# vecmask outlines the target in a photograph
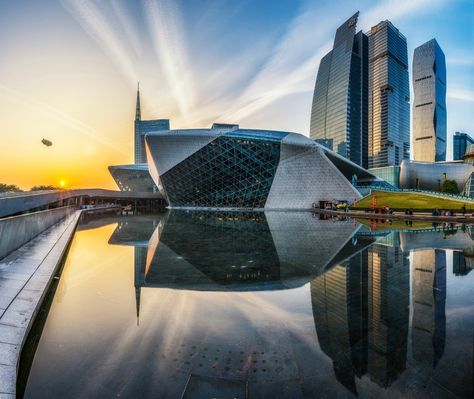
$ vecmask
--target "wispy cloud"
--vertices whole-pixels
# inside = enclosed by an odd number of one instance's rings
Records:
[[[125,155],[129,155],[129,149],[122,146],[116,142],[107,138],[100,132],[90,126],[51,106],[21,93],[2,84],[0,84],[0,94],[6,99],[11,102],[14,102],[32,111],[39,111],[42,115],[54,120],[84,136],[92,139],[112,149]]]
[[[102,49],[114,62],[122,72],[132,85],[137,81],[137,74],[129,52],[123,44],[117,29],[111,22],[110,17],[106,16],[97,5],[90,1],[78,0],[60,0],[63,5],[75,18],[83,28],[99,45]]]
[[[396,21],[408,15],[416,15],[416,12],[424,9],[432,10],[453,0],[386,0],[381,2],[377,5],[369,9],[362,12],[359,21],[360,27],[366,30],[375,25],[380,21],[388,19],[392,21]]]
[[[218,59],[209,45],[202,48],[201,58],[209,58],[212,62],[200,61],[201,70],[191,62],[191,48],[197,38],[186,31],[187,25],[178,2],[170,0],[142,0],[141,7],[145,21],[144,29],[138,30],[138,24],[119,2],[98,3],[91,0],[61,0],[83,27],[99,44],[129,80],[135,82],[138,78],[136,66],[141,60],[133,55],[155,54],[151,71],[144,71],[141,64],[139,72],[148,76],[150,81],[143,85],[146,103],[153,104],[153,108],[160,112],[160,117],[171,117],[176,124],[187,126],[199,125],[214,120],[234,122],[245,122],[265,108],[293,94],[312,92],[320,59],[330,50],[334,35],[334,22],[343,20],[356,10],[350,10],[342,17],[337,7],[323,6],[310,1],[304,2],[296,16],[288,22],[287,29],[278,41],[271,45],[261,46],[265,41],[265,34],[255,40],[254,48],[250,47],[243,56],[233,54],[227,59]],[[454,0],[385,0],[370,8],[361,10],[359,27],[366,30],[383,19],[398,20],[427,7],[434,8]],[[194,34],[204,36],[210,33],[204,25]],[[233,83],[237,81],[240,85],[237,91]],[[151,45],[152,49],[147,50],[146,45]],[[252,77],[245,81],[246,76]]]
[[[455,88],[452,89],[448,87],[447,96],[452,99],[465,101],[474,102],[474,90]]]
[[[169,0],[163,0],[158,2],[150,0],[144,2],[145,13],[156,56],[160,62],[168,84],[181,114],[184,118],[191,110],[194,105],[194,87],[192,77],[192,68],[188,60],[187,49],[186,43],[183,32],[183,24],[179,9],[176,4]]]

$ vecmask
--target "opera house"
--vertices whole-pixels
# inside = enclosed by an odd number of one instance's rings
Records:
[[[384,180],[327,148],[300,134],[280,131],[241,129],[239,125],[216,123],[209,129],[172,130],[168,119],[141,120],[140,94],[138,90],[135,117],[134,146],[135,164],[109,166],[109,171],[121,191],[161,192],[167,201],[170,208],[267,210],[276,209],[310,209],[313,203],[338,202],[352,202],[368,192],[367,187],[389,185]]]
[[[171,130],[148,133],[145,138],[145,142],[149,171],[155,183],[167,200],[170,208],[206,209],[213,208],[265,210],[282,209],[310,209],[313,203],[332,201],[342,201],[351,202],[362,197],[362,187],[384,182],[354,163],[300,134],[279,131],[240,129],[238,125],[215,124],[209,129]]]

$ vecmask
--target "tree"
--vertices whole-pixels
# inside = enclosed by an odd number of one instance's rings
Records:
[[[22,190],[17,186],[13,184],[8,184],[0,183],[0,191],[1,193],[10,192],[21,192]]]
[[[58,190],[59,188],[52,185],[39,185],[31,187],[30,191],[36,191],[53,190]]]
[[[454,194],[459,194],[459,190],[456,181],[447,179],[442,183],[441,188],[441,192],[449,193]]]

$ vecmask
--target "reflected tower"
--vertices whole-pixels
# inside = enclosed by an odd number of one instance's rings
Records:
[[[359,378],[368,373],[372,381],[383,387],[389,386],[405,370],[409,313],[409,276],[408,261],[399,247],[398,233],[393,233],[388,236],[311,281],[311,297],[315,324],[321,349],[332,359],[337,380],[353,393],[357,395],[355,377]]]
[[[368,370],[372,381],[376,382],[379,386],[386,387],[390,386],[406,368],[407,341],[409,318],[409,261],[399,246],[399,233],[392,233],[381,242],[374,244],[368,251],[368,284],[369,332],[368,336],[369,348]]]
[[[413,252],[412,274],[413,282],[413,293],[412,291],[413,303],[412,338],[413,346],[413,358],[419,362],[428,362],[435,368],[443,354],[445,345],[446,325],[445,307],[446,297],[446,254],[444,250],[427,249]]]
[[[365,250],[348,260],[335,266],[321,276],[314,279],[311,283],[311,297],[314,320],[321,349],[332,359],[334,371],[338,381],[353,393],[357,395],[355,377],[361,378],[367,371],[368,348],[367,333],[368,320],[367,293],[367,251]]]

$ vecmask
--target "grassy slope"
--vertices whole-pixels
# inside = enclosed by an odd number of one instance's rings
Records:
[[[387,206],[393,209],[405,210],[407,208],[411,208],[415,210],[444,209],[460,211],[463,205],[466,204],[466,210],[470,212],[474,211],[474,204],[459,200],[439,198],[419,193],[390,192],[373,190],[371,194],[377,197],[376,207],[379,208],[385,206]],[[372,200],[372,196],[367,196],[358,202],[355,209],[361,209],[370,208]]]

